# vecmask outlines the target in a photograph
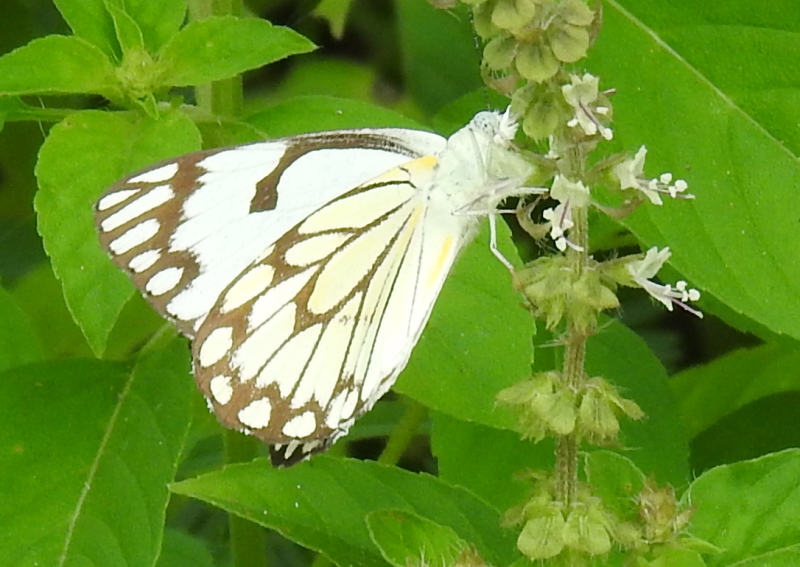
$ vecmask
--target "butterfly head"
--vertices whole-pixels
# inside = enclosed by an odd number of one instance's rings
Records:
[[[516,134],[518,126],[516,115],[512,112],[510,106],[502,113],[495,111],[484,111],[477,114],[470,123],[469,127],[476,132],[485,133],[490,139],[492,144],[502,147],[507,147],[513,140]]]

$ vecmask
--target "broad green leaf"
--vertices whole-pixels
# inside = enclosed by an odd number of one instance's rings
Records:
[[[166,348],[152,351],[131,368],[121,364],[79,360],[35,364],[13,369],[0,375],[0,413],[4,416],[0,436],[0,479],[6,490],[0,504],[0,565],[102,565],[106,567],[152,566],[159,554],[169,493],[165,487],[173,478],[189,426],[192,391],[188,355],[183,341],[174,341]]]
[[[408,367],[403,371],[395,389],[429,407],[461,419],[503,428],[514,428],[515,421],[507,408],[497,408],[494,397],[499,390],[530,374],[532,321],[528,313],[520,307],[520,298],[512,288],[510,273],[491,252],[488,243],[488,227],[484,227],[477,239],[461,255],[444,285],[429,322],[412,354]],[[502,253],[513,262],[518,260],[511,244],[507,227],[498,222],[498,244]]]
[[[105,6],[105,0],[52,0],[64,19],[70,27],[75,35],[86,40],[100,49],[109,57],[118,58],[121,54],[116,40],[113,21]]]
[[[366,515],[377,510],[393,509],[412,513],[452,529],[459,537],[475,545],[482,557],[492,564],[509,564],[516,556],[512,535],[499,527],[500,517],[496,511],[465,490],[447,485],[437,478],[364,461],[340,460],[318,455],[312,460],[288,469],[273,469],[263,460],[233,466],[192,479],[172,484],[170,488],[173,492],[197,498],[276,531],[304,546],[323,553],[339,565],[368,566],[385,566],[385,561],[371,540],[366,522]]]
[[[394,4],[398,17],[400,40],[403,56],[403,68],[406,85],[415,100],[427,113],[432,114],[455,99],[482,86],[480,75],[480,49],[475,46],[475,34],[470,26],[469,7],[460,4],[456,9],[447,12],[433,8],[429,3],[420,1],[395,0]]]
[[[662,207],[640,207],[625,223],[648,245],[669,245],[673,253],[671,263],[692,285],[715,297],[735,311],[749,316],[774,332],[800,337],[800,292],[800,241],[797,237],[800,164],[797,158],[800,137],[788,119],[800,112],[795,96],[779,95],[783,86],[796,89],[800,73],[793,63],[798,56],[797,29],[798,4],[787,0],[767,3],[701,3],[684,0],[668,4],[651,0],[631,0],[623,4],[612,2],[604,9],[604,25],[588,61],[591,70],[601,76],[601,88],[613,88],[616,146],[633,152],[643,143],[649,148],[646,171],[652,178],[667,170],[687,180],[696,200],[669,202]],[[769,104],[775,100],[788,101],[776,108]],[[770,133],[763,127],[779,125],[780,129]],[[782,137],[791,141],[790,148],[780,142]],[[632,57],[631,53],[643,53],[647,57]]]
[[[399,510],[378,510],[367,515],[367,524],[371,538],[381,552],[386,561],[395,567],[407,567],[411,565],[423,565],[432,558],[443,565],[456,565],[459,559],[471,553],[469,543],[460,538],[452,529],[412,513]]]
[[[504,511],[523,502],[530,492],[530,483],[516,478],[524,470],[551,470],[554,463],[554,445],[550,439],[537,444],[521,440],[519,434],[513,431],[498,429],[475,423],[471,423],[455,419],[443,413],[433,413],[431,436],[432,451],[437,460],[439,475],[444,481],[465,487],[498,509]]]
[[[126,276],[112,264],[100,247],[92,219],[93,204],[105,188],[125,174],[164,158],[200,149],[199,133],[193,123],[181,113],[170,112],[157,121],[134,115],[120,115],[96,111],[86,111],[72,115],[52,129],[40,152],[36,173],[40,188],[35,200],[40,233],[57,277],[61,280],[68,306],[95,354],[100,355],[104,352],[108,336],[125,304],[131,297],[133,289]]]
[[[748,349],[741,349],[705,365],[692,368],[678,374],[670,380],[670,385],[680,405],[680,409],[689,438],[693,438],[722,418],[754,401],[779,392],[800,391],[800,350],[792,344],[770,344]]]
[[[31,41],[26,45],[0,57],[0,95],[79,93],[92,93],[112,97],[120,96],[113,66],[107,56],[98,48],[79,37],[51,35]]]
[[[248,123],[268,133],[273,137],[279,137],[311,132],[341,129],[390,127],[424,129],[420,124],[396,112],[361,101],[320,95],[307,95],[294,97],[261,110],[247,117]]]
[[[689,530],[692,534],[723,549],[720,553],[707,558],[709,567],[746,564],[770,567],[789,566],[799,557],[800,525],[798,514],[800,507],[800,487],[797,481],[800,476],[800,450],[793,449],[748,461],[717,467],[705,473],[693,482],[684,499],[695,509]]]
[[[22,311],[12,295],[0,287],[0,372],[32,362],[43,359],[43,350],[39,339],[26,314]]]
[[[190,23],[170,39],[160,52],[159,62],[162,67],[162,81],[164,85],[181,86],[196,85],[229,78],[248,70],[257,68],[292,55],[311,51],[315,47],[310,41],[288,28],[272,25],[267,21],[253,18],[243,19],[232,17],[214,17]]]

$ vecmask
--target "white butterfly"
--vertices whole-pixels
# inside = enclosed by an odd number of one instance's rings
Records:
[[[190,154],[151,167],[114,184],[96,203],[96,218],[102,244],[154,307],[193,341],[194,375],[212,410],[225,426],[253,434],[271,445],[272,461],[285,466],[326,448],[389,389],[405,365],[427,321],[444,280],[459,251],[475,233],[480,213],[489,214],[503,198],[525,192],[522,185],[533,169],[510,145],[517,126],[508,113],[482,112],[447,140],[437,134],[407,129],[369,129],[322,132]]]

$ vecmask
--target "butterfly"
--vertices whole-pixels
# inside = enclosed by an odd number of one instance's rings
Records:
[[[193,370],[199,388],[222,425],[254,435],[269,445],[274,464],[289,465],[326,449],[390,388],[408,360],[456,256],[475,234],[481,216],[493,212],[503,198],[524,193],[523,183],[533,170],[511,143],[517,128],[512,114],[483,111],[449,138],[425,131],[393,128],[327,131],[193,153],[153,165],[112,185],[95,204],[95,216],[101,244],[158,312],[169,319],[192,341]]]

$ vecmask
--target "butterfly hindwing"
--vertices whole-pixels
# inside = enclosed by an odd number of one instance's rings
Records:
[[[268,442],[284,445],[284,450],[273,451],[273,459],[290,462],[296,448],[300,457],[322,448],[346,431],[359,415],[370,408],[396,379],[423,327],[442,282],[459,247],[452,234],[461,235],[460,225],[471,220],[447,215],[436,224],[425,217],[432,212],[418,185],[428,186],[436,166],[435,157],[425,157],[403,165],[322,206],[279,239],[264,258],[247,269],[225,291],[200,328],[194,346],[195,372],[199,385],[224,424],[249,431]]]
[[[442,149],[445,140],[436,134],[406,130],[386,129],[320,133],[191,154],[153,166],[114,185],[101,197],[96,206],[96,218],[101,242],[118,265],[129,273],[134,283],[158,311],[174,321],[182,332],[191,338],[221,293],[231,281],[297,222],[322,204],[377,175],[408,160]],[[326,173],[311,176],[312,171]]]

